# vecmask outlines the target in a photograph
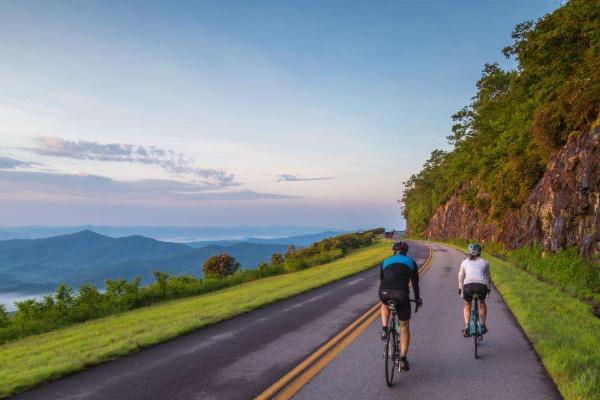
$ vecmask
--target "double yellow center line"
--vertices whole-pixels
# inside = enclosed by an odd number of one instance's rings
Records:
[[[335,357],[340,352],[359,336],[378,316],[379,304],[376,304],[358,318],[285,375],[277,381],[257,397],[258,400],[265,400],[269,399],[282,400],[290,399],[296,393]],[[428,257],[419,271],[420,277],[430,268],[433,251],[428,245],[429,252]]]

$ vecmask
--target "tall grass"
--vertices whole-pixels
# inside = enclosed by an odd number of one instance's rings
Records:
[[[557,287],[542,282],[522,268],[515,267],[508,262],[489,256],[490,263],[495,285],[535,348],[547,370],[565,399],[572,400],[600,400],[600,320],[590,313],[590,306],[567,294]],[[558,260],[564,261],[560,256]]]
[[[506,259],[515,266],[533,274],[540,278],[556,285],[571,295],[586,300],[600,303],[600,265],[581,258],[577,248],[571,248],[552,254],[542,254],[542,248],[538,245],[526,247],[507,252]]]

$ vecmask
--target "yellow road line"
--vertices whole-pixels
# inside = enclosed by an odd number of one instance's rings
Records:
[[[378,316],[379,304],[376,304],[367,311],[294,368],[277,381],[257,397],[258,400],[265,400],[269,399],[284,400],[290,399],[294,395],[332,360],[346,347],[360,335]],[[430,267],[433,254],[433,250],[429,245],[425,244],[429,250],[428,257],[418,273],[421,277]]]

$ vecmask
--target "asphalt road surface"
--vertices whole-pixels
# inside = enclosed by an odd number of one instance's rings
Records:
[[[498,399],[557,399],[561,398],[535,352],[502,299],[493,291],[488,303],[488,324],[489,332],[485,337],[480,348],[480,358],[475,360],[473,356],[473,340],[461,337],[459,330],[462,326],[462,301],[457,294],[457,280],[458,268],[464,255],[454,249],[433,245],[434,254],[431,267],[421,279],[421,294],[425,305],[411,318],[412,338],[408,357],[411,367],[409,372],[397,374],[395,387],[389,388],[385,385],[383,350],[383,343],[378,339],[379,319],[372,324],[297,393],[293,399],[442,399],[446,400],[479,399],[491,400]]]
[[[112,399],[170,399],[219,399],[224,400],[254,398],[363,313],[377,301],[378,274],[375,268],[348,278],[186,335],[120,359],[90,369],[17,395],[14,399]],[[430,254],[425,246],[416,244],[411,247],[411,254],[420,266]],[[380,368],[373,367],[366,378],[373,388],[380,383]],[[359,378],[363,372],[354,369],[365,361],[379,361],[373,352],[371,360],[352,358],[352,369]],[[373,330],[359,340],[381,348]],[[336,382],[342,386],[353,376],[336,375]],[[414,376],[418,374],[418,363],[416,363]],[[302,396],[311,396],[307,390]]]

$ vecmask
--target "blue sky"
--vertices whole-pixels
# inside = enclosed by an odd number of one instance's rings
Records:
[[[403,223],[395,201],[402,194],[402,182],[416,172],[433,149],[443,147],[451,126],[450,115],[469,102],[484,63],[497,61],[508,67],[499,50],[509,43],[514,24],[539,17],[561,5],[556,0],[506,1],[472,1],[254,1],[176,2],[8,1],[0,3],[0,218],[2,225],[137,224],[146,225],[312,225],[346,228],[374,226],[401,227]]]

